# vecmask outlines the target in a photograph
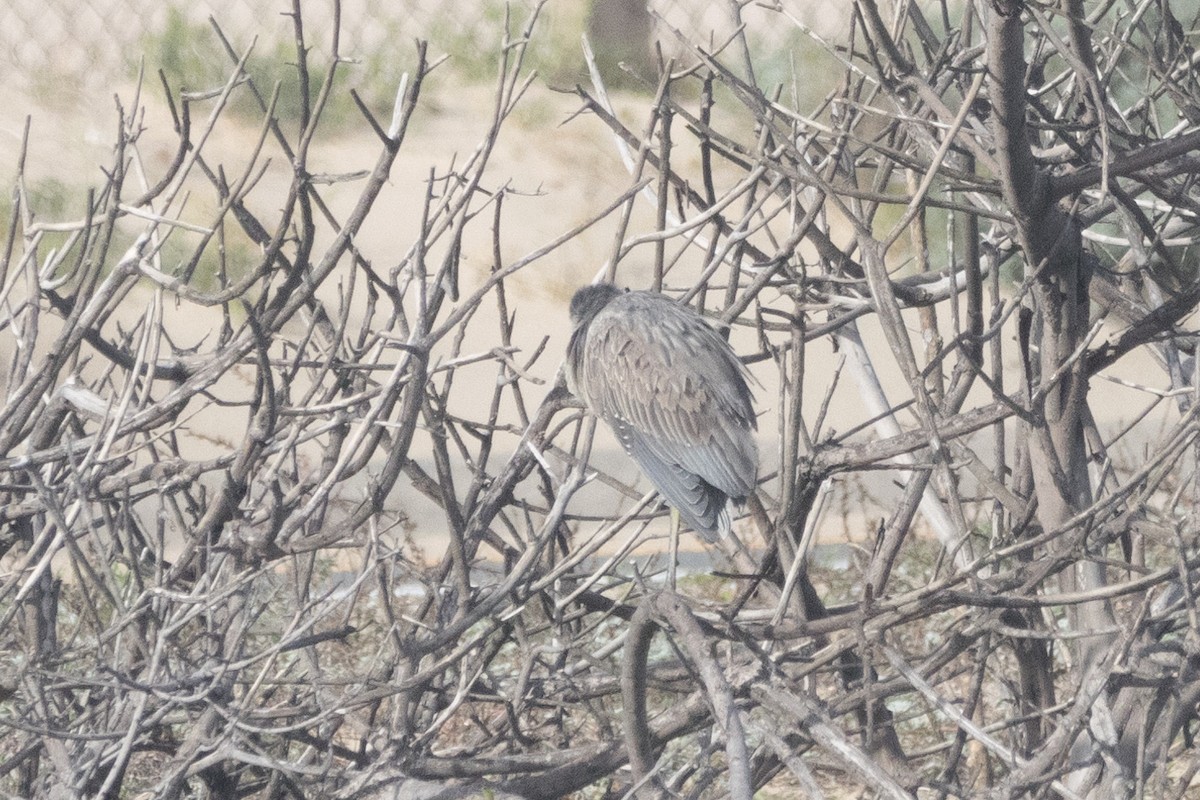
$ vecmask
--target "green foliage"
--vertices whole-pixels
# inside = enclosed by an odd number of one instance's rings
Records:
[[[170,7],[163,30],[146,38],[142,45],[148,74],[161,69],[172,87],[194,91],[217,89],[226,82],[235,64],[212,29],[207,26],[190,22],[178,8]],[[285,125],[298,125],[302,119],[303,103],[294,45],[282,37],[271,47],[263,48],[261,43],[246,61],[245,69],[266,102],[278,83],[281,91],[275,110],[276,117]],[[359,115],[346,88],[347,70],[339,68],[327,106],[322,115],[322,125],[339,129]],[[261,106],[246,87],[238,87],[230,98],[229,111],[234,118],[256,124],[262,117]],[[308,61],[309,102],[314,102],[328,74],[328,62],[315,53]],[[233,41],[234,48],[244,47],[241,43]]]
[[[538,34],[527,49],[526,62],[531,68],[536,69],[548,85],[567,87],[586,78],[586,70],[581,43],[581,36],[586,23],[584,3],[579,3],[560,4],[543,13],[544,17],[539,23]]]
[[[216,291],[222,284],[220,276],[224,273],[226,281],[235,281],[258,263],[258,250],[241,229],[226,227],[223,238],[213,237],[202,253],[187,283],[195,289],[206,292]],[[86,212],[86,188],[70,186],[58,178],[53,177],[29,183],[27,190],[28,202],[35,222],[61,222],[82,220]],[[198,235],[176,230],[167,236],[158,254],[162,268],[167,274],[180,277],[192,258],[199,241]],[[54,251],[70,245],[66,255],[60,254],[58,274],[46,277],[53,279],[75,265],[85,238],[77,235],[73,242],[69,232],[43,231],[38,244],[40,264]],[[105,274],[135,241],[136,235],[118,227],[108,251],[107,262],[102,269]],[[7,240],[14,203],[12,192],[0,193],[0,241]],[[87,241],[89,249],[95,247],[96,241]],[[66,287],[74,286],[74,281],[68,281]]]
[[[460,17],[438,16],[424,33],[435,56],[445,52],[449,57],[447,65],[461,80],[469,82],[489,82],[495,77],[499,62],[499,46],[504,38],[506,21],[508,39],[512,42],[520,37],[533,3],[512,3],[505,0],[485,0],[478,4],[473,23],[467,25]],[[536,70],[548,84],[568,86],[587,78],[579,39],[585,27],[586,3],[553,4],[542,11],[539,17],[538,34],[528,43],[524,60],[525,69]],[[367,54],[366,64],[394,56],[389,52]]]
[[[189,277],[188,285],[201,292],[214,292],[248,274],[258,263],[261,256],[251,240],[239,229],[226,226],[224,239],[213,237],[207,244]],[[195,249],[199,243],[196,234],[184,236],[178,231],[163,243],[159,256],[164,271],[173,276],[183,279],[185,271],[195,255]]]
[[[842,72],[835,60],[828,52],[814,45],[812,40],[803,32],[792,28],[783,37],[773,30],[768,38],[760,31],[748,31],[749,48],[757,84],[770,97],[778,86],[783,88],[781,101],[790,105],[794,103],[797,110],[806,115],[819,105],[829,92],[836,88],[842,77]]]
[[[501,40],[507,4],[493,1],[480,3],[474,16],[478,21],[473,25],[465,25],[457,15],[447,15],[438,17],[428,31],[428,39],[433,49],[442,51],[450,55],[450,66],[464,79],[477,81],[484,80],[495,75],[498,56],[496,47],[490,45]]]
[[[68,214],[83,213],[83,196],[75,192],[62,180],[56,177],[49,177],[35,182],[28,186],[27,192],[30,206],[36,217],[44,220],[61,219]]]
[[[412,34],[400,17],[388,16],[378,23],[387,27],[376,46],[357,52],[345,53],[347,60],[340,64],[320,122],[325,130],[343,130],[360,122],[361,115],[349,92],[352,88],[377,115],[389,114],[401,76],[409,64],[398,54],[411,46]],[[191,22],[177,7],[170,7],[162,30],[145,38],[141,47],[149,75],[161,69],[172,87],[195,91],[217,89],[227,81],[234,64],[216,33],[208,25]],[[438,17],[422,35],[429,40],[432,56],[449,55],[445,68],[466,82],[488,82],[495,76],[507,16],[508,38],[518,39],[527,11],[520,8],[509,11],[507,2],[491,0],[482,4],[473,24],[467,25],[458,17]],[[546,14],[542,34],[528,47],[524,68],[538,71],[548,82],[568,85],[586,77],[579,42],[584,22],[582,10],[565,9]],[[275,116],[285,125],[299,125],[303,110],[294,43],[284,34],[265,46],[262,38],[246,63],[246,70],[265,100],[278,82],[281,88]],[[231,117],[257,125],[263,112],[247,87],[236,87],[228,106]],[[314,102],[330,68],[318,45],[308,60],[310,98]],[[235,49],[249,44],[233,39]],[[131,62],[130,71],[136,70],[136,62]]]
[[[26,197],[30,214],[35,222],[56,222],[82,219],[86,211],[86,190],[73,187],[57,177],[50,177],[26,183]],[[10,184],[9,189],[0,195],[0,242],[6,242],[9,235],[15,201],[15,196]],[[44,258],[52,251],[66,246],[70,240],[70,233],[45,230],[40,237],[39,246],[40,257]],[[71,251],[61,260],[65,264],[73,263],[83,239],[79,236],[71,246]],[[21,229],[18,221],[18,236]]]
[[[735,597],[738,587],[736,582],[726,577],[702,572],[698,572],[680,578],[679,583],[680,588],[690,596],[713,602],[729,602]]]

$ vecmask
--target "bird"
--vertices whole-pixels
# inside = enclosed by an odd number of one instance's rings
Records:
[[[758,461],[753,396],[747,382],[748,372],[725,339],[692,308],[656,292],[623,290],[610,283],[597,283],[577,289],[569,305],[572,328],[564,369],[567,386],[591,412],[608,424],[623,447],[666,501],[685,523],[710,543],[730,533],[729,500],[740,504],[755,490]]]

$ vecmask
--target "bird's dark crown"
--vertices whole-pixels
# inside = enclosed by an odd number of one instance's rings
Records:
[[[570,303],[570,315],[572,323],[577,326],[591,319],[610,302],[616,297],[622,294],[622,290],[612,284],[603,283],[585,286],[576,291]]]

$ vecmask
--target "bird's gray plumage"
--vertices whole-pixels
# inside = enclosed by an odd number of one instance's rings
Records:
[[[725,340],[692,309],[653,292],[624,292],[607,283],[580,288],[571,301],[573,329],[565,367],[568,386],[594,413],[608,423],[627,452],[686,523],[707,538],[729,533],[728,500],[742,501],[754,490],[757,467],[757,448],[753,434],[756,424],[745,369]]]

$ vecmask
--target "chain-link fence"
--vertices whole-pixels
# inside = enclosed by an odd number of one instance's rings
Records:
[[[173,30],[206,26],[210,16],[241,46],[256,38],[261,49],[292,39],[288,4],[273,0],[254,0],[179,2],[148,0],[14,0],[0,6],[0,53],[18,77],[36,81],[49,77],[103,81],[129,74],[143,54],[161,49],[163,37],[171,37]],[[384,37],[407,33],[407,38],[426,36],[449,21],[463,35],[474,35],[472,28],[486,22],[484,15],[465,12],[463,4],[447,0],[407,0],[401,4],[384,0],[345,0],[341,5],[341,51],[352,56],[378,47]],[[334,18],[332,3],[305,3],[305,23],[311,43],[319,50],[327,49]]]
[[[8,0],[0,5],[0,66],[12,81],[36,85],[72,80],[86,86],[99,86],[133,75],[143,58],[149,68],[158,68],[156,61],[189,55],[178,51],[195,47],[196,35],[178,35],[207,30],[211,16],[240,48],[255,40],[260,53],[293,42],[289,3],[282,0],[170,0]],[[364,60],[395,44],[426,37],[434,49],[460,56],[498,39],[507,6],[518,21],[535,5],[529,0],[474,0],[468,3],[457,0],[342,0],[340,20],[340,52],[345,57]],[[737,26],[731,4],[701,0],[650,0],[661,38],[671,46],[673,28],[698,41],[722,42]],[[581,0],[552,0],[543,10],[543,20],[569,57],[578,59],[580,33],[585,29],[590,4]],[[778,13],[748,6],[743,19],[753,35],[768,43],[767,52],[780,49],[797,27],[781,24]],[[332,2],[304,2],[306,37],[318,53],[327,52],[334,21],[334,7]],[[793,14],[807,18],[802,9],[813,4],[796,0]]]

